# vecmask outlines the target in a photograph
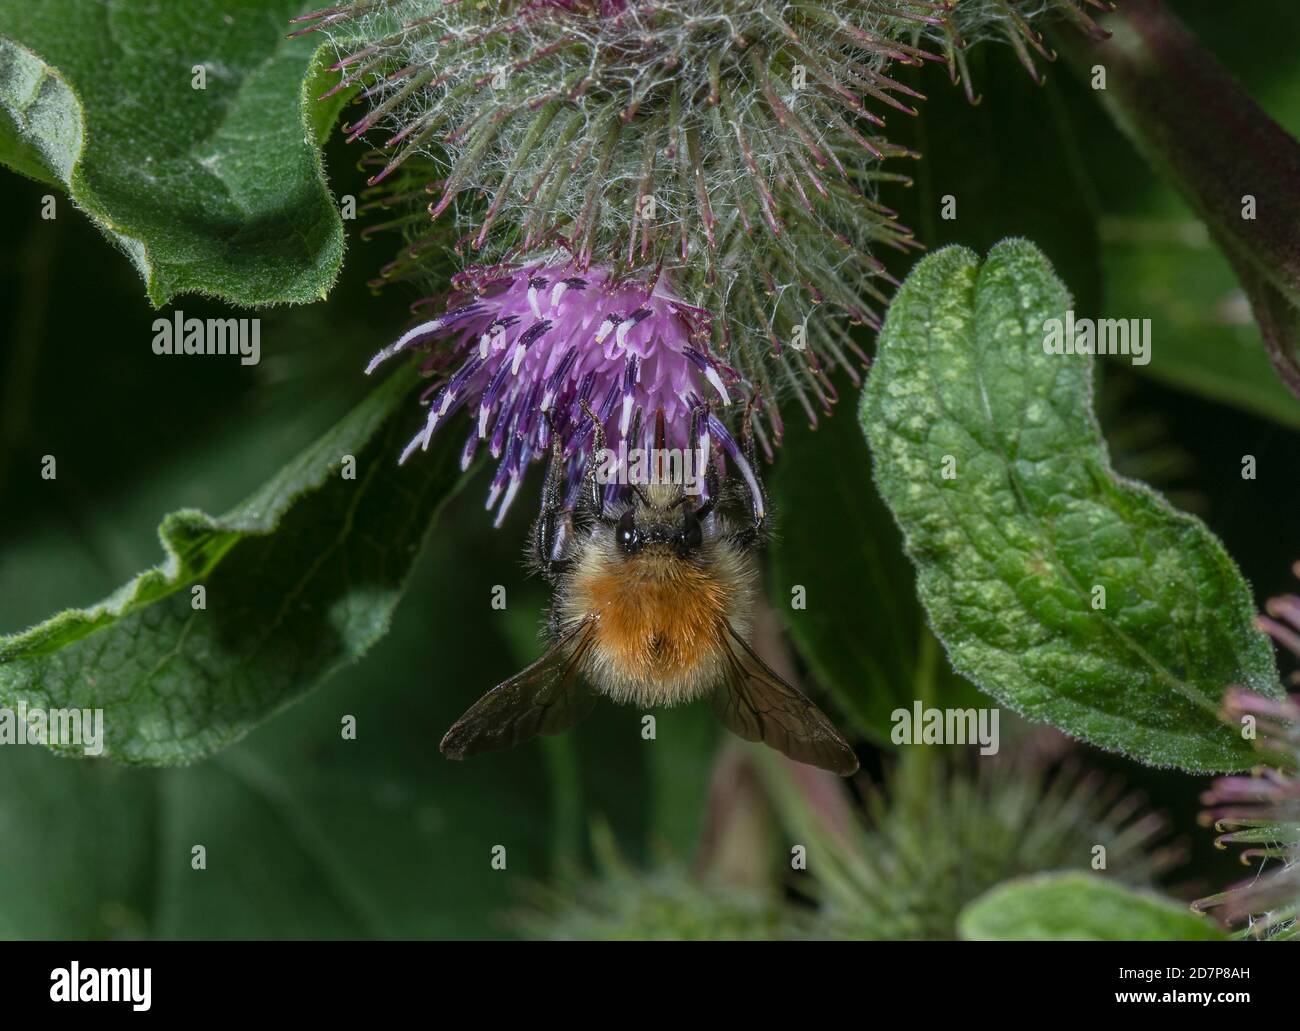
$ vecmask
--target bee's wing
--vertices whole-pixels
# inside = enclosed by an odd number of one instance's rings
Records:
[[[795,760],[825,769],[842,776],[849,776],[858,769],[858,761],[851,748],[826,716],[804,695],[785,681],[759,658],[729,624],[725,622],[722,633],[728,647],[725,679],[714,690],[711,701],[714,713],[729,730],[750,741],[761,741]]]
[[[572,727],[590,713],[596,697],[577,674],[583,659],[594,641],[595,617],[590,616],[550,646],[538,660],[485,694],[451,727],[440,744],[440,751],[446,758],[458,760],[484,752],[508,748],[541,735],[556,734]]]

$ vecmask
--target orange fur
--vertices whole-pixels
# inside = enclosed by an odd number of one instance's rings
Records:
[[[628,562],[625,570],[602,570],[583,584],[591,611],[599,614],[598,646],[625,668],[643,670],[648,679],[674,680],[688,674],[705,657],[719,648],[717,629],[728,611],[731,591],[709,571],[684,561],[654,557],[639,557]]]
[[[737,593],[744,585],[722,574],[718,567],[682,560],[671,554],[654,550],[617,562],[591,561],[581,564],[573,581],[570,596],[575,611],[598,615],[593,661],[604,674],[595,676],[599,687],[616,697],[651,704],[675,704],[697,696],[716,679],[727,647],[719,634],[726,621],[736,619]]]

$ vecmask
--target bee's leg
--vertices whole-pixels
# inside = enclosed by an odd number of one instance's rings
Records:
[[[552,450],[543,491],[541,512],[533,528],[532,553],[533,563],[546,579],[552,583],[569,565],[568,559],[554,557],[556,537],[564,517],[562,491],[564,464],[562,448],[558,439],[553,436]]]
[[[758,548],[766,545],[770,537],[767,519],[768,504],[766,492],[760,476],[757,452],[751,420],[755,401],[751,400],[747,403],[741,426],[741,441],[753,483],[741,488],[748,498],[752,519],[747,525],[730,535],[732,540],[743,548]]]
[[[706,497],[696,508],[694,514],[698,520],[702,520],[712,512],[721,499],[722,486],[715,461],[707,460],[704,470]],[[707,422],[710,410],[709,406],[705,404],[695,409],[692,414],[689,446],[693,454],[698,456],[700,452],[700,427]]]
[[[697,519],[702,520],[712,512],[720,500],[722,485],[716,467],[710,464],[705,473],[705,484],[708,497],[696,508],[694,514]]]
[[[606,447],[604,432],[600,420],[586,400],[581,400],[581,407],[593,424],[593,435],[592,446],[574,514],[575,528],[585,529],[593,522],[599,522],[612,526],[615,521],[604,509],[604,489],[597,476],[600,458]]]
[[[563,635],[563,625],[560,611],[558,605],[552,605],[548,611],[546,617],[546,631],[547,639],[553,642],[559,640]]]

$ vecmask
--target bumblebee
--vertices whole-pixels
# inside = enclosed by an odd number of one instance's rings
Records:
[[[538,660],[486,693],[447,731],[439,750],[452,760],[517,745],[538,735],[561,733],[590,713],[599,695],[643,708],[684,704],[707,697],[717,718],[739,737],[767,744],[791,758],[846,776],[859,768],[854,752],[826,716],[804,695],[774,672],[747,643],[758,592],[758,552],[768,538],[767,504],[757,474],[725,479],[709,464],[703,494],[691,494],[679,483],[659,482],[631,486],[630,498],[611,512],[595,472],[605,444],[600,422],[584,403],[593,427],[593,454],[571,513],[562,508],[562,457],[553,451],[544,488],[542,510],[531,534],[530,561],[554,588],[548,623],[549,648]],[[746,434],[750,470],[755,470],[752,437]],[[662,416],[655,437],[663,444]]]

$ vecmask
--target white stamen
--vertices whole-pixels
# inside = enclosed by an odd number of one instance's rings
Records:
[[[537,291],[535,287],[530,285],[527,292],[527,298],[534,317],[538,319],[542,317],[537,297]]]
[[[610,332],[617,323],[614,320],[607,316],[602,322],[595,336],[595,343],[602,344]]]
[[[553,311],[556,308],[560,300],[568,290],[568,284],[563,280],[559,280],[552,289],[550,299],[550,306]]]
[[[635,399],[634,395],[629,394],[623,398],[622,412],[620,420],[620,433],[624,438],[628,434]]]
[[[755,511],[756,518],[763,519],[765,515],[765,511],[761,489],[754,474],[750,468],[749,462],[735,463],[740,466],[742,474],[750,491]]]
[[[431,410],[429,418],[427,422],[420,450],[427,451],[432,438],[432,436],[440,417],[440,413]]]
[[[724,384],[716,369],[706,364],[705,371],[705,375],[707,380],[716,390],[722,398],[723,404],[728,406],[731,404],[731,400]]]
[[[522,343],[517,343],[512,358],[511,375],[517,375],[527,349]]]
[[[417,337],[440,329],[443,324],[443,318],[437,318],[421,324],[404,333],[398,340],[384,348],[373,357],[365,370],[365,374],[369,375],[382,363],[405,348],[407,344]]]
[[[494,522],[494,527],[499,528],[502,523],[513,500],[521,485],[521,478],[517,476],[511,476],[509,482],[506,492],[497,516]]]
[[[422,429],[406,446],[399,457],[399,465],[404,464],[409,457],[419,446],[424,437],[424,432]]]

